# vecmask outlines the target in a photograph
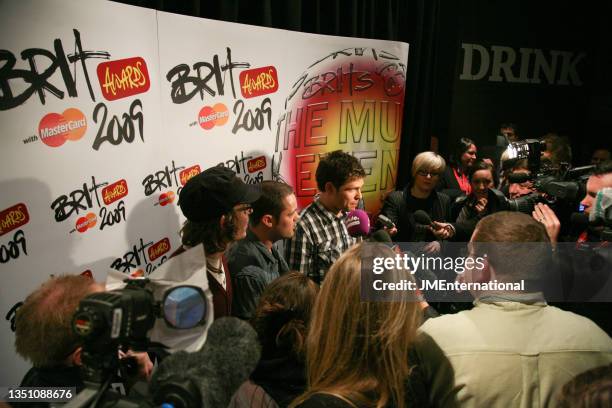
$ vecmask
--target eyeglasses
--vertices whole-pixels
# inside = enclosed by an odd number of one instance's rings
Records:
[[[420,170],[418,172],[417,170],[417,175],[425,177],[429,176],[432,178],[437,177],[441,174],[437,172],[428,171]]]
[[[253,211],[251,204],[243,204],[235,206],[233,210],[237,212],[244,212],[250,215]]]

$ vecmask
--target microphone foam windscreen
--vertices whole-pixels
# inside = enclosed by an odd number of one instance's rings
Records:
[[[216,320],[211,326],[208,333],[206,342],[200,351],[192,353],[178,352],[166,358],[157,369],[150,383],[150,390],[153,395],[168,389],[173,391],[178,387],[183,391],[173,393],[182,395],[189,394],[191,398],[182,398],[191,402],[195,396],[201,398],[197,406],[204,407],[227,407],[233,395],[243,382],[247,380],[260,358],[261,351],[256,332],[249,324],[234,317],[224,317]],[[191,395],[193,390],[199,391],[199,395]],[[160,395],[158,399],[162,402],[164,396]]]
[[[348,232],[352,236],[361,236],[368,235],[370,230],[370,221],[368,216],[366,212],[359,209],[348,212],[345,222]]]
[[[417,223],[425,225],[430,225],[432,222],[431,217],[425,211],[421,210],[418,210],[414,212],[414,218]]]
[[[261,353],[261,349],[257,335],[253,328],[247,323],[234,317],[225,317],[217,320],[213,323],[208,334],[207,341],[199,353],[203,362],[202,370],[203,376],[199,384],[204,407],[227,407],[233,395],[243,382],[247,380],[259,361]],[[209,371],[213,376],[212,380],[207,378]]]
[[[612,218],[612,188],[606,187],[597,192],[595,199],[590,211],[589,218],[590,222],[594,224],[605,225],[606,223],[606,219]]]

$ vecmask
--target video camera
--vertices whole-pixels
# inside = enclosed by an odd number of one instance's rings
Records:
[[[569,163],[562,163],[555,165],[541,160],[542,153],[545,149],[545,142],[535,139],[527,139],[522,141],[510,143],[507,148],[509,160],[516,161],[527,158],[529,174],[509,175],[508,179],[510,183],[521,183],[527,181],[531,181],[536,192],[515,199],[509,200],[505,203],[506,209],[512,211],[518,211],[529,214],[533,211],[535,204],[542,202],[555,207],[561,205],[575,210],[579,202],[585,194],[586,181],[595,166],[587,166],[572,168]]]
[[[146,278],[125,279],[126,286],[122,289],[90,294],[81,301],[72,321],[73,330],[82,340],[82,376],[86,386],[80,401],[76,406],[87,406],[92,399],[105,393],[111,381],[119,371],[124,379],[130,375],[130,361],[119,360],[119,350],[123,348],[135,351],[148,351],[153,344],[148,336],[157,319],[163,319],[168,327],[183,330],[207,325],[209,316],[208,309],[213,306],[208,302],[202,289],[196,286],[184,285],[173,287],[165,292],[161,301],[156,301],[152,291],[147,287],[150,281]]]

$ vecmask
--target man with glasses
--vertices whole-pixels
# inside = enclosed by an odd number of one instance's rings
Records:
[[[187,219],[181,231],[183,247],[172,255],[174,256],[188,249],[202,244],[206,257],[206,266],[209,285],[213,298],[214,318],[231,315],[232,295],[232,287],[229,269],[225,260],[224,253],[230,243],[245,238],[252,208],[251,204],[261,196],[260,186],[248,185],[238,178],[233,171],[224,167],[218,166],[206,170],[190,179],[181,191],[179,198],[179,206]]]

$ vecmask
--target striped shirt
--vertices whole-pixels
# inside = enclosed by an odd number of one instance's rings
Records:
[[[319,200],[315,201],[303,210],[297,223],[294,237],[286,242],[285,249],[285,254],[290,270],[295,270],[305,274],[318,283],[322,282],[325,274],[332,264],[348,249],[355,243],[356,239],[350,236],[345,225],[346,215],[338,216],[325,208]]]

